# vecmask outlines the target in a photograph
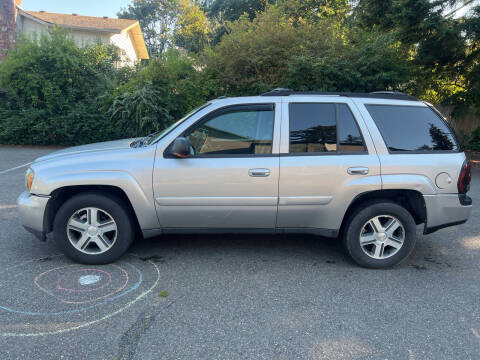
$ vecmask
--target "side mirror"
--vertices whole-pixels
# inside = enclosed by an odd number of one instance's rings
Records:
[[[189,156],[190,156],[190,150],[191,146],[189,140],[183,137],[178,137],[174,142],[171,149],[171,154],[178,158],[185,158]]]

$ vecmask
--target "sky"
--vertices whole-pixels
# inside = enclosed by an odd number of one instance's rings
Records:
[[[69,14],[76,13],[80,15],[117,17],[116,14],[122,7],[126,7],[132,0],[23,0],[23,9],[35,11],[43,10],[49,12],[53,12]]]
[[[50,12],[55,12],[69,14],[76,13],[80,15],[117,17],[116,14],[122,7],[126,7],[133,0],[23,0],[23,9],[36,11],[43,10]],[[478,5],[479,0],[476,0],[469,6],[462,9],[455,14],[455,17],[463,16],[473,5]]]

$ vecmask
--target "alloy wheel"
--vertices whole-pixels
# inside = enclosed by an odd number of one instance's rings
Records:
[[[105,211],[95,207],[83,208],[77,211],[72,215],[67,223],[67,233],[70,243],[80,252],[88,254],[101,254],[107,252],[114,244],[116,240],[118,231],[116,223],[112,216]]]
[[[402,247],[405,239],[405,230],[401,222],[396,218],[390,215],[380,215],[371,219],[364,224],[360,233],[359,239],[362,250],[371,258],[383,260],[395,255]]]

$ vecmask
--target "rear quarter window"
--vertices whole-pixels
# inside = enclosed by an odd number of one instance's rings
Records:
[[[455,151],[459,151],[459,146],[451,130],[444,121],[435,111],[428,107],[393,105],[365,105],[376,124],[390,152]]]

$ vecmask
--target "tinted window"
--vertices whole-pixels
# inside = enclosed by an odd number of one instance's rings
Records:
[[[290,106],[290,152],[300,153],[309,152],[328,152],[337,150],[336,119],[335,104],[301,103],[292,103]]]
[[[346,104],[337,104],[338,114],[338,128],[339,148],[340,152],[364,152],[365,148],[364,143],[357,124],[354,118],[352,113],[349,108]]]
[[[421,151],[444,150],[458,150],[457,144],[449,128],[439,116],[431,109],[427,107],[404,106],[384,105],[367,105],[367,108],[378,127],[388,147],[391,152],[400,151]]]
[[[272,147],[274,116],[274,110],[255,110],[245,107],[245,109],[238,109],[227,112],[223,112],[202,124],[186,136],[192,145],[194,154],[245,154],[249,155],[260,154],[270,154],[272,151]]]
[[[352,113],[346,104],[310,103],[292,103],[289,108],[290,118],[290,153],[297,153],[328,152],[364,152],[365,149],[361,135]]]

